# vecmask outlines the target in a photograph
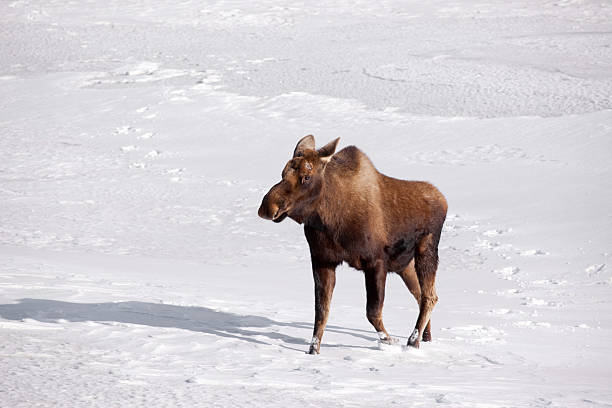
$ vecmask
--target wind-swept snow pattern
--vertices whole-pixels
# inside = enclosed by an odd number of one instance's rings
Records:
[[[278,0],[254,2],[141,0],[85,2],[19,0],[0,3],[0,407],[304,406],[601,407],[612,407],[612,187],[612,5],[602,1],[378,1],[299,2]],[[298,139],[312,132],[321,144],[341,136],[340,147],[357,144],[383,173],[399,178],[432,181],[447,197],[450,209],[441,240],[437,287],[440,300],[432,316],[432,341],[418,350],[402,348],[416,323],[417,305],[397,276],[389,277],[384,311],[386,327],[399,344],[383,345],[365,317],[365,289],[361,273],[341,266],[320,356],[305,355],[312,335],[313,286],[308,249],[301,228],[290,220],[275,225],[256,217],[260,199],[279,176]]]

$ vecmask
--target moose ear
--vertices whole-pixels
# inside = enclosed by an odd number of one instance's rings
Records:
[[[295,157],[303,155],[304,151],[307,150],[314,150],[315,148],[315,140],[313,135],[308,135],[304,137],[297,143],[293,155],[293,157]]]
[[[336,139],[330,142],[321,148],[317,151],[321,160],[325,162],[328,162],[331,158],[331,157],[335,152],[340,138],[336,138]]]

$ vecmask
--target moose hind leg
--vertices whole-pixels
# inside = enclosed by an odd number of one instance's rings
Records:
[[[432,234],[428,234],[419,242],[415,256],[415,268],[421,291],[420,309],[415,328],[408,341],[408,345],[418,348],[422,339],[426,341],[431,338],[429,323],[431,313],[438,299],[435,289],[435,277],[437,269],[438,261],[437,245],[434,241]]]
[[[330,306],[333,290],[335,286],[336,277],[335,272],[335,267],[313,267],[313,275],[315,287],[315,317],[312,341],[309,348],[308,354],[319,354],[322,336],[328,319]]]
[[[382,316],[382,311],[384,302],[386,279],[386,271],[384,268],[382,261],[377,261],[374,268],[368,269],[365,272],[365,280],[367,296],[366,315],[368,320],[373,326],[377,332],[380,340],[389,343],[392,341],[384,326]]]
[[[415,263],[414,258],[407,267],[402,271],[398,273],[404,282],[406,286],[414,297],[420,308],[421,300],[421,290],[417,274],[415,268]],[[422,341],[426,342],[431,341],[431,320],[429,320],[423,332],[422,337]]]

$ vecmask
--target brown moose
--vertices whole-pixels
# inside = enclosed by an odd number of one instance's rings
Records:
[[[335,268],[343,262],[364,272],[367,295],[366,315],[383,342],[393,342],[383,325],[382,314],[387,272],[398,273],[419,304],[419,313],[415,328],[408,340],[408,345],[419,348],[420,341],[431,341],[430,315],[438,299],[434,286],[438,260],[438,245],[447,210],[445,197],[433,186],[427,182],[398,180],[379,173],[366,155],[354,146],[347,147],[334,154],[339,138],[316,150],[314,136],[308,135],[298,142],[293,155],[282,171],[282,180],[265,195],[258,212],[259,216],[278,223],[289,217],[303,226],[310,249],[315,288],[315,318],[313,336],[308,353],[319,353],[321,340],[328,318],[331,299],[335,283]]]

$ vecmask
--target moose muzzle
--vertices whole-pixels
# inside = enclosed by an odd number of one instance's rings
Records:
[[[284,205],[284,201],[279,191],[279,183],[271,188],[269,192],[265,195],[258,211],[258,215],[262,218],[266,219],[271,220],[278,223],[284,220],[288,216],[287,210]]]

